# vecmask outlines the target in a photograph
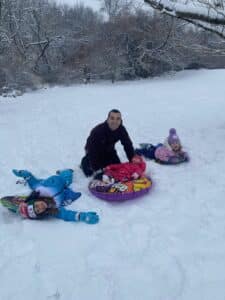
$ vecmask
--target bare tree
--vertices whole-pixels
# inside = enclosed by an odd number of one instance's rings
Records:
[[[130,10],[132,8],[134,1],[132,0],[99,0],[101,4],[101,11],[105,12],[108,16],[110,20],[111,19],[126,11],[126,12]]]
[[[221,37],[225,39],[225,19],[224,0],[143,0],[153,8],[159,11],[164,14],[170,15],[170,16],[185,20],[186,21],[204,29],[215,33]]]
[[[225,67],[225,59],[218,54],[225,54],[225,49],[221,44],[221,39],[207,31],[198,30],[193,26],[186,27],[187,16],[179,15],[176,19],[173,9],[181,8],[175,0],[171,9],[166,10],[166,15],[140,9],[133,5],[133,0],[101,0],[109,18],[82,5],[68,6],[60,6],[47,0],[0,0],[0,94],[5,86],[16,86],[22,88],[37,86],[42,82],[51,83],[70,83],[80,81],[85,77],[85,82],[101,79],[120,80],[159,75],[166,71],[183,69],[189,67]],[[211,4],[218,11],[222,13],[217,18],[221,20],[224,7],[222,0],[215,0]],[[197,22],[206,26],[206,19],[202,20],[194,18],[189,18],[189,22]],[[165,0],[145,0],[149,2],[164,5]],[[214,28],[223,28],[223,24],[207,23]],[[190,7],[190,0],[186,0],[182,5],[185,9]],[[206,16],[211,18],[213,15],[211,9]],[[199,2],[204,8],[205,2]],[[168,0],[167,4],[173,0]]]

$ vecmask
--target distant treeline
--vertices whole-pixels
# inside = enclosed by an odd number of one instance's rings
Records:
[[[107,15],[107,7],[103,7],[106,13],[95,12],[90,8],[79,5],[73,7],[56,5],[44,0],[0,0],[0,94],[6,93],[16,89],[23,92],[28,88],[34,89],[45,83],[52,84],[70,84],[76,82],[88,82],[102,79],[114,81],[119,80],[131,80],[137,78],[145,78],[159,75],[165,72],[174,71],[190,68],[223,68],[225,64],[222,42],[213,34],[199,30],[186,24],[182,21],[153,12],[136,8],[131,5],[122,7],[113,13]]]

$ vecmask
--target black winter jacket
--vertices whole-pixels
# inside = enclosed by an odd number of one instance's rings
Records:
[[[134,155],[134,149],[130,138],[125,127],[121,124],[118,129],[114,130],[114,131],[109,128],[107,121],[98,125],[91,131],[90,135],[87,140],[85,148],[86,152],[88,155],[92,169],[95,171],[104,167],[108,158],[116,153],[115,145],[119,140],[123,146],[128,159],[130,161]]]

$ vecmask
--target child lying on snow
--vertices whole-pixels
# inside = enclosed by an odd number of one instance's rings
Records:
[[[94,212],[79,212],[70,210],[66,210],[63,206],[58,206],[53,198],[47,197],[41,197],[39,192],[33,191],[30,196],[26,197],[7,197],[0,199],[0,202],[5,206],[11,211],[17,213],[24,218],[33,219],[42,219],[46,217],[50,216],[61,219],[65,221],[71,221],[76,222],[81,221],[89,224],[93,224],[98,223],[99,219],[98,215]],[[13,200],[17,204],[13,206]],[[9,203],[12,202],[12,205]]]
[[[135,151],[138,155],[142,155],[150,159],[154,159],[159,162],[171,164],[175,164],[181,162],[188,161],[189,159],[188,154],[182,150],[182,146],[179,138],[174,128],[171,128],[169,132],[169,136],[165,140],[164,144],[159,144],[155,146],[151,144],[140,144],[141,148],[140,149],[136,149]]]
[[[103,169],[104,173],[100,176],[102,176],[102,178],[98,177],[97,179],[101,179],[105,182],[107,183],[120,182],[125,182],[130,180],[137,179],[143,176],[146,168],[146,164],[142,157],[137,155],[136,155],[132,158],[131,162],[116,164],[112,164]]]
[[[57,171],[56,175],[53,175],[45,179],[41,179],[36,177],[30,172],[27,170],[15,170],[14,168],[13,173],[17,176],[23,178],[23,182],[28,184],[28,185],[33,191],[29,197],[17,197],[20,201],[16,201],[16,196],[14,203],[12,197],[6,197],[0,200],[2,204],[10,209],[11,200],[12,204],[16,203],[12,210],[19,213],[23,217],[31,219],[39,219],[48,216],[52,216],[68,221],[82,221],[92,225],[99,221],[99,216],[94,212],[79,212],[67,210],[62,206],[70,204],[81,196],[81,193],[75,192],[71,189],[69,187],[72,182],[73,174],[73,170],[69,169]]]

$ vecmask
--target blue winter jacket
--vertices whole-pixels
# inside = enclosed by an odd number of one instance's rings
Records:
[[[58,210],[60,211],[55,215],[53,216],[59,219],[61,219],[65,221],[71,221],[75,222],[79,221],[79,217],[78,219],[79,214],[78,212],[70,210],[65,209],[64,207],[60,207]]]

